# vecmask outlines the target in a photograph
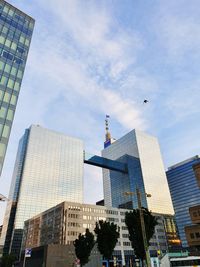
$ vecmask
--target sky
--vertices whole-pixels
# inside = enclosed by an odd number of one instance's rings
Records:
[[[200,131],[199,117],[200,89],[200,0],[162,0],[100,0],[10,0],[9,2],[34,18],[36,22],[26,67],[16,111],[0,184],[1,193],[8,195],[19,139],[31,124],[39,124],[44,127],[84,140],[86,151],[92,154],[99,154],[103,146],[105,131],[105,113],[110,115],[110,130],[113,137],[118,139],[132,129],[137,128],[155,136],[159,139],[165,168],[176,163],[198,154],[200,149],[199,135]],[[90,166],[85,166],[84,189],[85,195],[84,199],[85,203],[94,203],[103,197],[103,187],[101,169]],[[0,203],[0,224],[2,223],[5,210],[5,203]],[[144,99],[150,100],[147,104],[143,104]]]

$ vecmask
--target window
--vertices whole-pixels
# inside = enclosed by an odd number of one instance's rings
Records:
[[[5,51],[3,51],[3,54],[2,54],[4,58],[11,60],[13,60],[13,55],[12,54]]]
[[[6,125],[5,125],[3,129],[3,131],[2,136],[6,138],[8,138],[10,131],[10,127]]]
[[[11,43],[11,41],[7,39],[5,42],[5,45],[8,47],[10,47]]]
[[[22,79],[23,74],[22,70],[18,70],[17,77],[21,79]]]
[[[15,57],[14,60],[15,63],[18,64],[22,64],[23,62],[23,60],[19,58]]]
[[[7,5],[5,5],[3,9],[4,12],[7,13],[8,13],[8,9],[9,10]]]
[[[18,46],[17,48],[17,52],[21,53],[22,54],[26,51],[22,48]]]
[[[3,100],[4,102],[9,103],[11,95],[7,92],[5,92]]]
[[[3,92],[4,91],[0,90],[0,102],[2,100],[3,96]]]
[[[24,43],[25,39],[23,36],[20,36],[20,40],[19,41],[20,43]]]
[[[8,64],[6,64],[5,67],[5,72],[9,73],[11,68],[12,67]]]
[[[14,85],[14,80],[10,79],[9,78],[8,85],[7,86],[12,89],[13,89]]]
[[[14,116],[14,111],[10,109],[9,108],[6,119],[12,121]]]
[[[5,65],[5,63],[1,61],[0,62],[0,70],[3,70]]]
[[[11,47],[11,49],[16,50],[17,46],[18,45],[14,42],[12,42]]]
[[[5,40],[6,39],[2,36],[0,36],[0,44],[4,44]]]
[[[13,105],[16,105],[17,99],[18,98],[14,95],[12,95],[10,103]]]
[[[194,237],[194,233],[190,233],[191,240],[192,239],[194,239],[195,235]]]
[[[8,78],[4,76],[2,76],[0,83],[1,85],[5,85],[6,86]]]
[[[13,67],[12,66],[11,73],[11,74],[15,76],[17,72],[17,68]]]
[[[14,13],[13,9],[10,9],[8,13],[10,16],[13,16]]]
[[[196,238],[200,238],[200,233],[199,232],[195,232],[195,234]]]
[[[0,157],[4,157],[5,151],[6,149],[6,145],[2,143],[0,145]]]
[[[5,118],[6,114],[6,110],[7,111],[5,107],[1,107],[0,112],[0,118]]]
[[[25,41],[25,45],[28,46],[29,46],[30,43],[29,39],[26,39]]]
[[[20,86],[19,82],[15,82],[14,86],[14,90],[19,91]]]

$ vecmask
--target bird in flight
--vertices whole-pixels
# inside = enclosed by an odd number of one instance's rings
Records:
[[[143,104],[145,104],[149,102],[146,98],[143,102]]]

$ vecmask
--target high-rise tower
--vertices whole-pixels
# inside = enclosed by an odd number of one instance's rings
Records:
[[[170,191],[175,212],[176,220],[181,240],[184,247],[188,246],[186,238],[185,230],[185,226],[188,226],[192,224],[192,221],[189,212],[189,208],[200,204],[200,192],[198,184],[193,167],[195,164],[200,163],[200,156],[195,156],[193,157],[169,167],[167,173],[166,171]]]
[[[25,133],[20,141],[14,169],[8,204],[3,226],[2,237],[2,243],[4,240],[4,253],[12,253],[19,256],[23,231],[24,221],[41,212],[63,201],[70,201],[82,203],[83,199],[83,142],[79,139],[70,137],[38,126],[32,125]]]
[[[3,0],[0,0],[0,175],[2,170],[4,160],[8,142],[13,120],[18,98],[27,58],[29,49],[34,26],[34,19],[29,16]]]
[[[143,205],[148,207],[152,212],[173,214],[173,209],[162,158],[158,142],[156,138],[138,130],[132,130],[132,131],[114,142],[114,143],[107,147],[102,152],[102,156],[114,160],[123,161],[130,161],[129,165],[132,170],[128,175],[126,175],[103,169],[103,176],[104,194],[105,206],[110,206],[117,207],[126,202],[126,199],[124,195],[125,191],[129,191],[133,193],[133,197],[127,197],[127,201],[133,201],[132,202],[134,208],[137,201],[135,192],[137,187],[142,194]],[[145,193],[151,194],[152,198],[146,198]]]

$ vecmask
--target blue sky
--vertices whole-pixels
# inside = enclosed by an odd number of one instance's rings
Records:
[[[50,0],[13,0],[9,2],[33,17],[36,21],[34,32],[11,135],[1,181],[1,193],[8,194],[19,139],[30,124],[36,124],[83,139],[87,152],[99,154],[103,146],[104,136],[104,122],[105,114],[110,114],[110,126],[113,137],[118,138],[134,128],[143,130],[158,137],[166,168],[171,165],[199,153],[200,147],[199,136],[200,128],[199,124],[200,82],[200,0],[183,1],[165,0],[140,0],[111,0],[102,1]],[[88,166],[85,170],[85,202],[93,203],[102,197],[102,187],[101,170],[93,167]],[[0,220],[3,216],[5,205],[1,203]],[[145,105],[141,104],[145,98],[149,99],[149,103]]]

